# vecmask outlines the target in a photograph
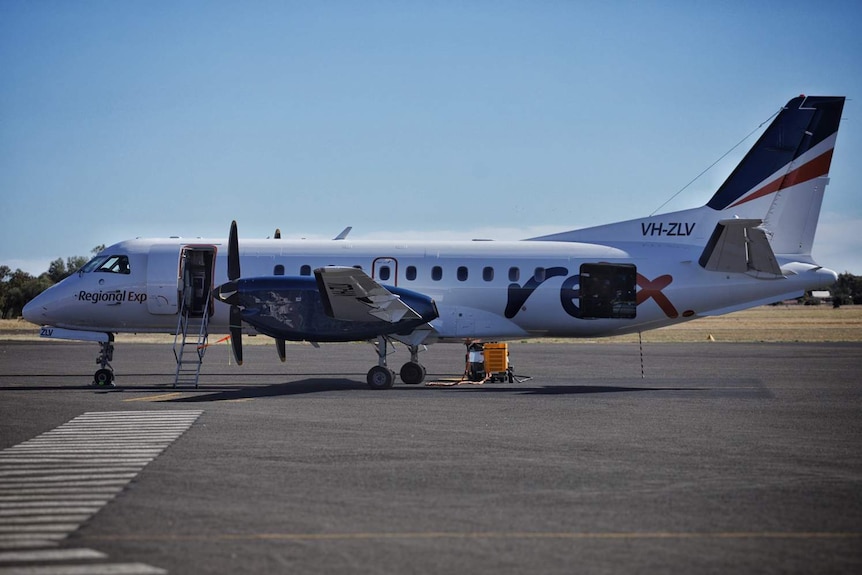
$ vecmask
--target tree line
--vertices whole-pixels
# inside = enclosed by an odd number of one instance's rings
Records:
[[[847,305],[851,304],[862,305],[862,276],[856,276],[846,272],[839,275],[837,281],[829,288],[834,306]]]
[[[13,319],[19,317],[25,304],[52,285],[73,274],[90,260],[84,256],[75,256],[64,259],[58,258],[49,264],[48,270],[35,277],[19,269],[12,271],[7,265],[0,265],[0,319]],[[837,281],[829,288],[834,306],[855,304],[862,305],[862,277],[846,272],[839,275]],[[92,253],[96,254],[104,249],[104,245],[93,248]]]
[[[12,271],[8,265],[0,265],[0,319],[12,319],[20,317],[24,306],[32,299],[46,289],[76,272],[88,262],[89,258],[85,256],[73,256],[65,259],[59,258],[51,262],[46,271],[35,277],[30,274],[19,269]],[[91,253],[95,255],[104,249],[104,245],[94,247]]]

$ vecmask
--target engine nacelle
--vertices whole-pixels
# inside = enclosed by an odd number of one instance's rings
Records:
[[[242,309],[242,320],[255,328],[261,333],[277,338],[294,341],[337,342],[362,340],[393,333],[408,333],[417,327],[437,318],[439,314],[432,298],[403,288],[384,286],[421,316],[392,323],[378,320],[369,315],[370,321],[346,321],[327,316],[315,277],[268,276],[240,279],[235,282],[236,296],[233,302]]]

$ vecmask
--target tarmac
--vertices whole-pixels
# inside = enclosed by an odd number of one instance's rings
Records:
[[[510,344],[511,359],[521,382],[478,385],[408,386],[373,392],[365,384],[365,373],[376,361],[375,351],[366,344],[288,345],[286,363],[279,363],[274,346],[245,346],[245,365],[235,366],[224,343],[208,350],[198,389],[173,389],[174,358],[169,345],[117,344],[113,362],[118,386],[112,391],[90,387],[97,345],[48,342],[0,342],[0,575],[67,573],[527,573],[860,573],[862,562],[862,344],[734,344],[730,343],[644,344],[642,364],[638,344]],[[464,346],[435,344],[420,356],[432,381],[454,383],[463,370]],[[409,355],[400,347],[389,361],[396,371]]]

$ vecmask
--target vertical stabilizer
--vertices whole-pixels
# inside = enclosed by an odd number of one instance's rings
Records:
[[[811,97],[799,96],[789,102],[707,204],[711,208],[722,212],[724,217],[753,218],[763,219],[763,227],[776,254],[806,256],[810,255],[841,116],[845,99],[841,97]]]
[[[777,256],[787,256],[796,261],[810,261],[810,255],[845,98],[841,97],[799,96],[789,101],[706,205],[701,207],[533,238],[542,241],[597,242],[612,244],[635,241],[647,241],[654,243],[706,245],[713,240],[721,222],[727,238],[745,237],[748,243],[757,237],[759,247],[768,248]],[[738,226],[728,226],[727,222],[734,219],[758,221],[744,230]],[[754,269],[772,270],[775,266],[764,261]],[[722,266],[713,261],[710,266]]]

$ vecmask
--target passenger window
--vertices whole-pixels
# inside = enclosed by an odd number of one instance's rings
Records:
[[[273,275],[278,276],[283,276],[285,271],[285,270],[284,266],[279,264],[274,267]]]
[[[302,265],[300,269],[300,275],[303,276],[310,276],[311,274],[311,269],[310,265]]]
[[[431,276],[433,281],[440,281],[442,278],[442,268],[439,266],[434,266],[431,272]]]
[[[493,281],[494,277],[494,268],[489,266],[483,268],[483,280],[487,282],[489,282]]]
[[[382,266],[379,268],[379,272],[378,276],[381,281],[386,281],[390,279],[390,270],[389,266]]]
[[[462,282],[467,280],[468,276],[468,268],[464,266],[459,266],[457,270],[457,279]]]
[[[534,274],[533,276],[535,281],[539,283],[543,282],[546,278],[545,267],[538,267],[534,269]]]
[[[410,281],[414,281],[416,279],[417,275],[417,270],[415,266],[408,266],[406,269],[405,274],[405,278]]]
[[[520,272],[518,267],[510,267],[508,273],[508,277],[510,282],[518,282],[520,278]]]

